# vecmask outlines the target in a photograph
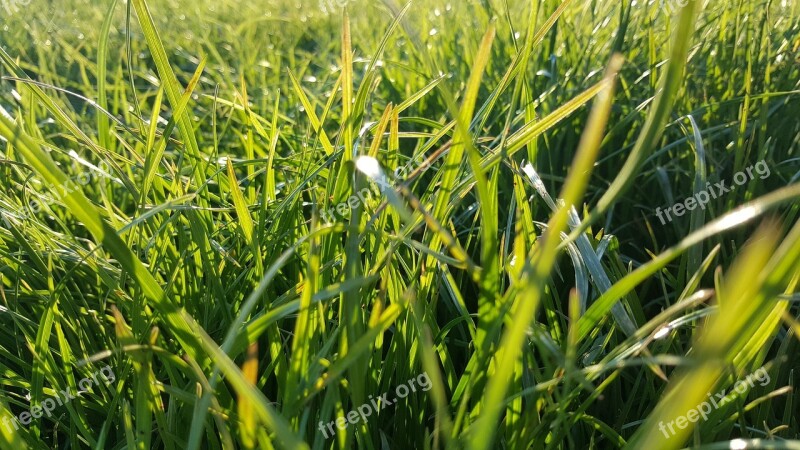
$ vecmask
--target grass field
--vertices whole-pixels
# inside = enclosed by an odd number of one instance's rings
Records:
[[[800,333],[800,2],[793,0],[416,0],[406,5],[400,0],[0,0],[0,449],[609,449],[800,449]]]

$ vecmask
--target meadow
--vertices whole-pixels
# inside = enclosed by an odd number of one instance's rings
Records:
[[[800,2],[793,0],[125,0],[0,0],[0,449],[586,449],[800,449],[800,359],[800,19]]]

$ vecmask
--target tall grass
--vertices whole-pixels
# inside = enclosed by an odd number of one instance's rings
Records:
[[[800,279],[800,106],[800,6],[792,1],[673,2],[544,0],[388,1],[76,0],[19,2],[0,3],[0,357],[0,448],[270,449],[497,448],[800,448],[797,412],[798,286]],[[664,225],[655,213],[764,160],[771,171]],[[117,376],[45,415],[12,421],[107,365]],[[661,424],[672,423],[721,390],[732,394],[706,418],[664,434]],[[771,381],[738,394],[731,387],[763,366]],[[349,417],[382,396],[392,401],[361,421]],[[397,388],[414,378],[431,382],[399,399]]]

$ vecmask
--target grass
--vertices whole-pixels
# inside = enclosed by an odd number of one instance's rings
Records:
[[[800,261],[800,65],[800,4],[791,0],[689,1],[683,9],[675,2],[540,0],[426,1],[314,1],[110,0],[14,1],[0,2],[0,381],[0,448],[195,449],[266,448],[357,449],[800,448],[797,394]],[[763,159],[770,171],[663,225],[655,214],[721,181],[729,182]],[[116,378],[25,424],[3,425],[107,366]],[[661,430],[722,390],[731,400],[671,434]],[[392,404],[331,434],[321,430],[387,393]],[[770,380],[737,394],[734,385],[763,367]],[[431,384],[397,399],[397,387],[425,375]]]

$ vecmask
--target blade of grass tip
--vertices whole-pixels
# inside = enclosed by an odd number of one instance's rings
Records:
[[[375,136],[368,152],[367,155],[373,158],[377,158],[384,135],[384,133],[394,113],[391,102],[386,108],[375,130]]]
[[[699,196],[706,188],[707,179],[706,160],[705,151],[700,130],[693,116],[689,115],[688,117],[691,123],[695,145],[695,159],[694,196],[698,201],[700,208],[696,207],[691,211],[690,220],[690,233],[693,233],[702,227],[705,221],[705,203],[699,202]],[[688,264],[686,274],[687,279],[691,277],[693,273],[699,270],[702,260],[703,245],[700,243],[690,249],[687,254],[688,258]],[[706,191],[706,196],[710,195]]]
[[[138,213],[140,214],[145,207],[147,198],[153,178],[154,179],[158,163],[161,159],[161,157],[166,146],[167,139],[162,140],[164,145],[160,145],[158,149],[155,148],[158,125],[158,120],[160,116],[160,110],[163,100],[164,87],[159,87],[154,100],[153,109],[151,113],[151,120],[145,149],[144,164],[144,175],[142,181],[142,188],[140,192]],[[168,124],[167,131],[171,131]]]
[[[371,57],[365,71],[365,75],[362,79],[355,96],[355,101],[353,117],[352,123],[359,123],[363,118],[366,109],[365,105],[369,94],[375,86],[374,82],[379,73],[376,69],[376,65],[382,56],[390,38],[398,26],[402,18],[406,13],[412,4],[409,2],[387,28],[377,48]]]
[[[134,67],[133,59],[135,54],[132,47],[132,28],[131,26],[133,14],[133,5],[131,1],[126,2],[125,15],[125,38],[126,46],[125,50],[127,67]],[[131,70],[128,70],[128,80],[129,86],[133,99],[133,105],[135,112],[135,116],[139,123],[140,130],[145,128],[143,116],[138,98],[135,80],[135,71]]]
[[[206,65],[207,59],[205,55],[200,61],[179,102],[174,108],[173,114],[165,128],[160,141],[154,145],[150,145],[152,141],[148,140],[147,154],[145,158],[145,173],[143,179],[143,186],[140,203],[144,204],[145,200],[153,181],[165,150],[176,124],[184,114]],[[163,95],[164,86],[163,85],[159,88],[155,105],[159,106]],[[153,128],[158,123],[157,119],[159,115],[158,108],[154,108],[153,115]]]
[[[345,162],[352,160],[355,156],[353,153],[354,131],[353,114],[353,56],[351,44],[350,21],[346,7],[343,12],[341,51],[342,65],[342,100],[343,142],[345,150],[342,157],[342,161]]]
[[[494,176],[491,184],[480,164],[480,154],[474,146],[468,123],[472,120],[483,74],[490,60],[492,44],[497,33],[493,23],[484,35],[473,65],[460,113],[457,119],[454,141],[464,143],[470,166],[475,177],[479,204],[482,211],[480,215],[482,236],[481,243],[481,265],[484,269],[482,273],[481,282],[482,294],[479,298],[479,315],[485,323],[493,324],[497,309],[496,297],[499,289],[500,266],[497,262],[498,256],[498,213],[497,180]],[[479,327],[478,332],[479,342],[488,329]]]
[[[711,266],[712,263],[715,259],[721,248],[721,244],[718,244],[711,249],[709,253],[702,262],[698,270],[693,273],[686,282],[685,287],[677,299],[676,304],[693,294],[698,288],[703,277]]]
[[[505,152],[495,151],[483,157],[482,164],[483,169],[486,170],[500,163],[504,158],[512,156],[521,149],[526,147],[529,143],[560,122],[569,116],[587,103],[601,91],[606,86],[602,80],[586,90],[574,98],[568,101],[542,119],[527,123],[511,136],[508,139]],[[468,179],[463,182],[468,182]]]
[[[665,125],[673,108],[677,95],[682,83],[699,7],[701,0],[687,0],[681,11],[677,27],[675,31],[668,62],[660,81],[659,88],[643,128],[628,158],[616,177],[599,201],[597,205],[583,221],[580,227],[576,228],[569,236],[568,241],[572,241],[610,208],[617,199],[628,190],[634,181],[642,163],[663,134]]]
[[[498,349],[495,373],[489,382],[481,402],[484,407],[479,418],[468,432],[470,437],[467,447],[472,450],[487,450],[493,442],[499,416],[505,405],[504,401],[516,363],[522,351],[529,324],[533,317],[558,254],[560,235],[568,226],[568,213],[581,199],[586,189],[600,146],[609,117],[614,95],[615,81],[623,61],[621,56],[613,54],[602,83],[603,87],[592,109],[562,192],[564,204],[551,218],[533,261],[527,261],[514,314],[516,318],[504,334]]]
[[[275,178],[274,159],[276,152],[277,145],[280,135],[277,125],[278,115],[279,117],[280,93],[279,89],[276,94],[271,125],[271,133],[268,161],[266,171],[265,200],[265,206],[276,200],[277,191]]]
[[[334,148],[329,139],[324,129],[322,128],[321,123],[315,112],[313,107],[305,93],[292,72],[287,69],[287,72],[294,90],[305,110],[311,124],[313,130],[318,133],[320,142],[327,156],[334,154]]]
[[[152,16],[145,0],[131,0],[146,41],[161,80],[164,85],[168,100],[176,111],[180,105],[183,90],[170,64],[164,46],[156,28]],[[177,123],[186,149],[191,157],[198,161],[202,159],[200,151],[188,111],[184,111],[179,117]],[[198,188],[204,185],[205,177],[195,166],[193,173]],[[202,206],[207,206],[203,197],[197,197]]]
[[[98,45],[97,68],[98,102],[101,108],[107,111],[108,107],[108,102],[106,96],[106,68],[108,40],[114,11],[118,0],[112,0],[107,11],[101,30],[100,40]],[[108,118],[103,114],[97,114],[98,137],[100,144],[103,148],[111,150],[111,142],[109,131],[109,123]]]
[[[580,256],[578,260],[583,262],[592,279],[601,293],[611,288],[612,284],[608,275],[602,265],[601,261],[589,240],[588,236],[584,234],[577,237],[576,242],[568,242],[564,248],[568,249],[573,248]],[[521,168],[531,181],[536,191],[554,213],[558,212],[558,207],[555,201],[551,198],[538,174],[529,162]],[[615,320],[626,335],[631,336],[637,328],[633,319],[621,305],[617,304],[612,310]],[[581,224],[576,210],[573,207],[569,213],[568,224],[572,230]]]
[[[482,129],[491,116],[491,112],[502,94],[514,79],[520,80],[521,85],[526,87],[523,80],[531,54],[531,50],[540,44],[551,30],[573,0],[562,0],[556,9],[535,33],[533,29],[529,29],[526,37],[526,41],[522,50],[515,55],[514,59],[511,63],[499,84],[476,114],[474,120],[483,119],[478,129]],[[538,3],[533,5],[529,21],[531,27],[536,26],[534,22],[540,6]],[[531,122],[535,120],[535,115],[529,117]],[[533,102],[529,102],[528,106],[533,108]],[[523,75],[522,79],[519,75]]]
[[[415,104],[432,90],[437,87],[438,84],[447,78],[447,75],[441,75],[433,80],[419,91],[409,96],[404,100],[400,103],[399,103],[395,109],[398,114],[404,111]]]
[[[259,243],[255,238],[254,223],[251,217],[243,194],[239,188],[238,181],[230,158],[227,158],[227,169],[230,186],[230,191],[239,222],[240,229],[253,254],[256,271],[259,276],[263,273],[263,262]]]

